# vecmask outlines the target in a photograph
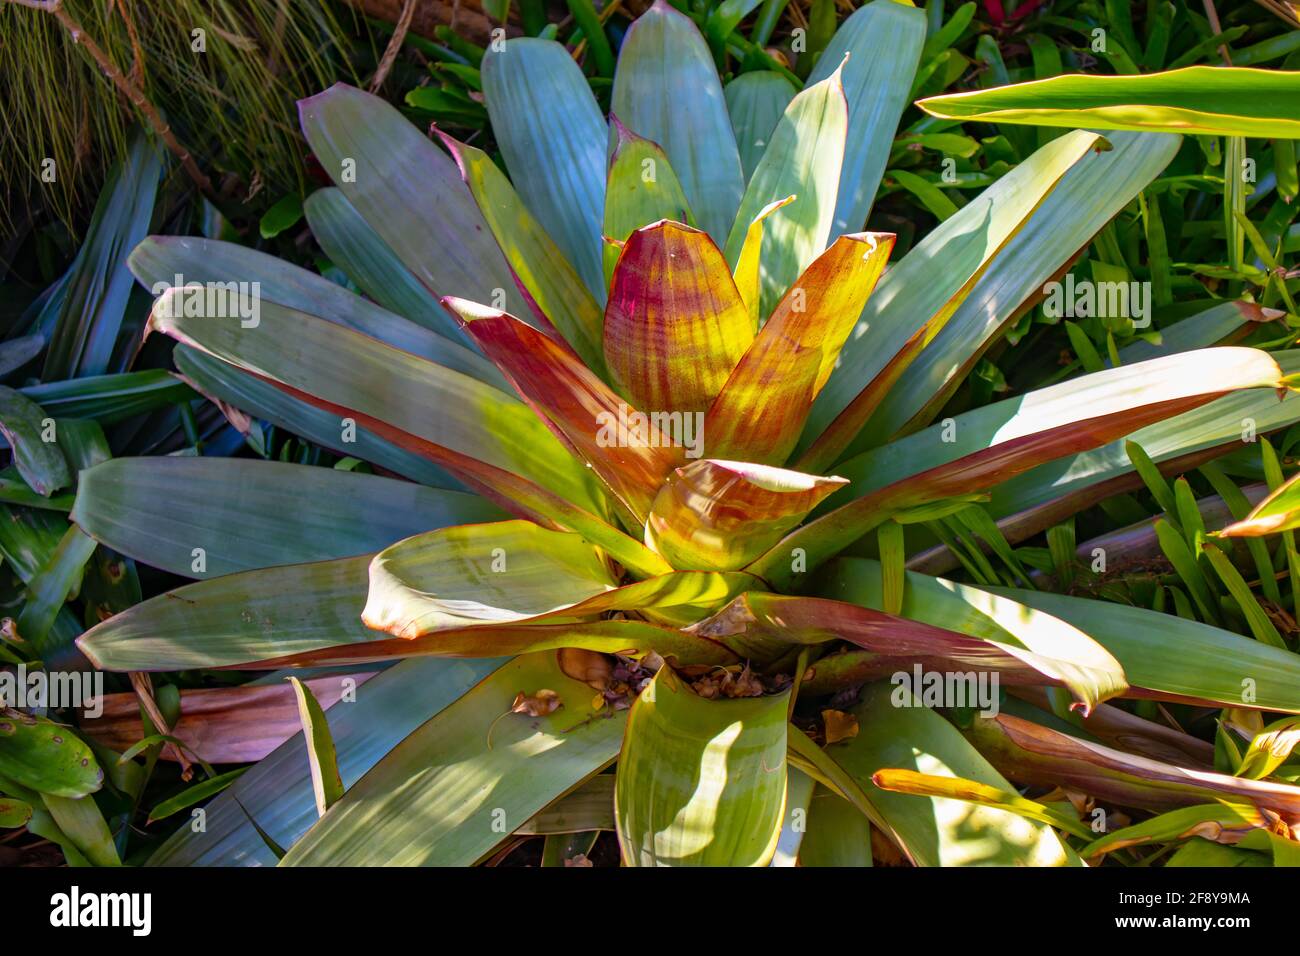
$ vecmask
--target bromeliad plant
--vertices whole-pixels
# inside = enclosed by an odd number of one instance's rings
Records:
[[[82,474],[73,516],[85,532],[127,555],[200,580],[106,620],[78,642],[97,666],[128,671],[313,668],[317,686],[367,682],[310,733],[310,774],[298,739],[280,745],[162,848],[161,863],[273,861],[272,842],[288,847],[283,863],[476,863],[514,834],[616,829],[625,864],[871,863],[871,826],[915,864],[1072,864],[1137,841],[1086,847],[1096,835],[1059,804],[1027,801],[1009,783],[1064,787],[1110,805],[1218,813],[1226,833],[1289,841],[1300,816],[1300,789],[1209,772],[1203,744],[1103,703],[1119,696],[1300,713],[1300,660],[1289,650],[1153,611],[1022,589],[977,588],[904,570],[922,523],[954,514],[981,530],[1015,512],[1022,537],[1095,499],[1133,467],[1117,448],[1131,434],[1159,462],[1239,448],[1243,418],[1264,431],[1300,417],[1282,388],[1300,361],[1244,348],[1200,348],[1117,366],[930,424],[997,333],[1168,163],[1179,145],[1173,134],[1069,132],[1049,141],[885,271],[895,237],[862,231],[925,38],[921,11],[879,0],[849,18],[801,93],[776,74],[746,74],[723,91],[706,43],[691,20],[661,1],[635,23],[621,48],[608,125],[564,47],[538,38],[510,40],[483,60],[486,105],[511,179],[477,148],[442,137],[448,156],[380,100],[342,85],[301,103],[303,134],[337,186],[309,197],[306,214],[323,248],[369,298],[245,248],[197,239],[150,238],[134,251],[132,269],[144,285],[178,283],[157,300],[150,326],[178,340],[177,367],[204,394],[415,481],[267,462],[184,458],[112,460]],[[888,678],[914,671],[995,675],[1019,695],[975,713]],[[256,314],[233,314],[191,286],[255,281]],[[291,730],[224,750],[225,760],[261,757]],[[220,709],[207,700],[209,759],[219,762]]]

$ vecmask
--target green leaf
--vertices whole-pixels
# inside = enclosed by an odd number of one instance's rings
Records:
[[[1106,144],[1095,134],[1079,131],[1060,138],[1043,147],[937,227],[882,277],[841,353],[838,364],[814,406],[805,433],[805,448],[795,467],[820,472],[838,461],[844,452],[863,446],[858,433],[913,359],[940,332],[1009,240],[1016,236],[1071,168],[1097,159],[1090,151]]]
[[[919,175],[900,169],[895,169],[890,174],[897,184],[910,193],[930,212],[941,222],[958,212],[958,207],[943,191],[940,187]]]
[[[1256,640],[1287,650],[1287,645],[1241,574],[1236,568],[1227,554],[1212,544],[1206,544],[1201,552],[1207,557],[1245,618],[1250,629]]]
[[[824,786],[817,784],[807,808],[807,830],[799,850],[798,862],[801,867],[869,867],[873,865],[870,820],[850,803]]]
[[[1035,668],[1039,672],[1068,686],[1086,713],[1106,699],[1124,693],[1131,681],[1121,663],[1085,626],[1077,626],[1049,613],[1039,612],[1019,602],[972,587],[908,571],[901,609],[901,616],[955,633],[977,637]],[[834,563],[817,592],[823,596],[882,610],[885,602],[881,564],[865,559],[843,558]]]
[[[32,808],[30,804],[18,799],[0,798],[0,829],[13,829],[25,826],[32,815]]]
[[[231,666],[352,642],[373,641],[381,636],[363,627],[360,617],[365,601],[369,554],[364,556],[230,574],[186,586],[145,601],[93,627],[79,639],[78,646],[100,669],[164,671]]]
[[[1171,696],[1208,701],[1226,707],[1249,707],[1300,714],[1300,656],[1212,626],[1139,607],[1035,591],[998,588],[990,590],[1080,627],[1118,659],[1131,685]]]
[[[864,227],[888,159],[900,117],[910,101],[909,95],[927,30],[923,11],[889,0],[875,0],[862,6],[843,22],[820,57],[808,80],[809,87],[823,80],[840,67],[846,52],[851,56],[839,72],[848,108],[848,131],[833,220],[832,235],[856,232]]]
[[[778,123],[797,91],[783,75],[774,71],[751,71],[736,77],[723,90],[738,149],[745,183],[750,180]]]
[[[154,853],[150,865],[274,865],[278,859],[258,834],[258,825],[280,845],[292,845],[318,818],[308,762],[303,759],[304,737],[296,733],[205,807],[206,829],[197,833],[186,823]],[[330,726],[341,778],[346,788],[352,786],[400,741],[502,664],[502,660],[458,660],[423,658],[403,661],[372,678],[353,703],[334,709]]]
[[[1172,842],[1191,837],[1198,833],[1213,833],[1227,842],[1228,838],[1267,824],[1264,818],[1251,804],[1233,804],[1225,802],[1201,806],[1187,807],[1160,814],[1136,824],[1112,831],[1084,846],[1080,851],[1081,857],[1090,858],[1128,847],[1144,845],[1154,842]]]
[[[1300,528],[1300,475],[1296,475],[1274,490],[1263,500],[1242,520],[1232,523],[1217,534],[1222,537],[1241,537],[1250,538]]]
[[[760,316],[766,316],[808,265],[825,249],[832,235],[836,189],[841,173],[848,123],[847,107],[838,72],[795,96],[780,119],[749,182],[726,241],[726,256],[733,269],[738,261],[752,220],[770,203],[794,194],[797,198],[765,223],[762,238]]]
[[[635,700],[628,716],[627,734],[617,770],[615,805],[622,859],[628,866],[766,866],[774,854],[783,819],[786,784],[786,720],[788,693],[756,698],[708,700],[700,697],[666,665]]]
[[[70,729],[43,718],[6,708],[0,711],[0,776],[11,779],[22,786],[46,795],[73,798],[83,797],[100,789],[103,781],[103,773],[89,747]]]
[[[323,251],[373,301],[384,308],[442,336],[454,343],[465,344],[459,328],[438,302],[437,297],[408,270],[389,245],[348,201],[341,189],[330,187],[317,190],[308,197],[304,205],[305,214],[313,235]]]
[[[444,319],[452,338],[446,338],[386,310],[345,289],[326,278],[244,246],[199,238],[154,236],[137,246],[129,260],[131,269],[142,284],[159,294],[177,282],[210,286],[237,281],[248,283],[253,306],[269,301],[355,331],[506,391],[508,384],[491,363],[465,345],[459,331],[452,332],[450,318]],[[261,308],[246,321],[256,321],[248,330],[260,328]],[[234,322],[233,316],[223,321]]]
[[[1198,66],[1158,73],[1132,76],[1068,75],[978,91],[931,97],[918,103],[923,110],[941,118],[1013,124],[1141,130],[1163,132],[1292,139],[1300,136],[1300,74],[1275,70],[1224,67]]]
[[[73,798],[46,793],[41,795],[46,808],[62,832],[91,865],[113,867],[122,865],[109,826],[93,798],[87,796]]]
[[[326,91],[299,102],[300,126],[318,161],[350,203],[418,281],[435,296],[454,294],[490,301],[497,289],[510,309],[524,309],[524,300],[512,282],[507,264],[451,159],[429,141],[386,100],[339,83]]]
[[[1280,401],[1276,388],[1258,388],[1238,391],[1171,418],[1139,429],[1127,436],[1127,440],[1140,444],[1155,462],[1164,463],[1195,454],[1208,458],[1236,449],[1255,436],[1289,425],[1300,418],[1300,395],[1290,393]],[[1037,515],[1058,508],[1067,508],[1072,512],[1097,499],[1106,483],[1134,472],[1125,450],[1126,439],[1119,439],[1032,469],[993,488],[990,510],[997,518],[1019,513],[1018,527],[1032,535]],[[1286,376],[1300,371],[1300,350],[1271,353]]]
[[[82,473],[72,519],[88,534],[112,548],[148,564],[186,577],[205,578],[259,568],[368,554],[405,537],[441,526],[497,520],[505,514],[483,498],[461,492],[426,488],[409,482],[329,468],[245,459],[146,457],[115,459]]]
[[[57,418],[93,418],[106,426],[129,418],[195,398],[194,390],[175,375],[163,370],[153,370],[82,378],[23,387],[20,392],[40,405]]]
[[[45,441],[45,434],[55,437],[54,422],[41,407],[25,396],[5,386],[0,386],[0,433],[13,451],[14,463],[23,479],[37,493],[47,498],[55,491],[72,483],[73,478],[63,454],[55,441]]]
[[[178,812],[215,795],[226,789],[242,776],[249,768],[240,768],[204,780],[183,790],[179,793],[156,804],[150,812],[148,818],[149,823],[168,818]]]
[[[132,133],[126,155],[113,166],[106,177],[84,239],[64,280],[62,300],[49,341],[42,378],[51,380],[100,375],[110,370],[133,284],[125,264],[128,253],[143,239],[148,229],[162,167],[162,152],[141,129]]]
[[[859,704],[853,710],[860,728],[858,736],[826,748],[826,753],[856,781],[866,788],[901,849],[919,866],[1077,866],[1082,864],[1049,826],[994,807],[974,806],[946,797],[917,796],[880,790],[871,783],[872,776],[882,769],[893,768],[974,781],[1005,792],[1014,789],[946,720],[909,697],[905,688],[881,683],[868,685]]]
[[[318,317],[269,302],[262,303],[258,330],[243,330],[237,322],[191,315],[173,315],[176,292],[169,292],[155,303],[152,326],[188,344],[291,389],[293,393],[338,414],[341,427],[345,418],[380,431],[384,437],[418,451],[440,464],[509,484],[522,477],[549,489],[565,500],[599,510],[600,493],[587,472],[524,404],[481,382]],[[293,341],[296,349],[287,352],[279,343]],[[476,461],[492,467],[485,472],[476,467]],[[439,416],[429,416],[428,409],[441,409]],[[401,390],[390,387],[395,380],[402,383]]]
[[[544,228],[522,203],[510,182],[484,152],[440,133],[444,143],[455,158],[463,176],[506,257],[515,278],[526,290],[532,303],[584,360],[588,367],[599,374],[603,369],[601,308]]]
[[[307,747],[307,753],[318,814],[323,817],[328,809],[342,797],[344,792],[333,742],[326,714],[310,689],[296,677],[291,676],[286,679],[292,684],[297,702],[299,714]]]
[[[194,348],[179,343],[173,351],[173,359],[179,372],[214,403],[222,403],[328,448],[340,443],[342,436],[339,416],[309,403],[278,388],[273,384]],[[425,485],[443,488],[464,490],[465,485],[445,470],[423,457],[377,435],[374,431],[358,425],[350,449],[355,456]],[[255,434],[256,425],[240,423]]]
[[[735,219],[744,189],[739,155],[716,66],[703,38],[691,19],[662,0],[658,0],[628,28],[620,53],[611,101],[613,114],[633,132],[662,146],[701,227],[722,245]]]
[[[262,239],[272,239],[299,222],[303,215],[303,197],[294,191],[285,195],[268,209],[259,222],[259,231]]]
[[[370,566],[370,590],[363,618],[368,626],[407,640],[465,628],[528,623],[549,624],[596,618],[612,611],[642,611],[653,617],[675,611],[693,618],[703,617],[755,581],[747,575],[680,571],[619,587],[601,554],[577,534],[546,530],[530,522],[516,520],[447,528],[405,539],[379,553]],[[477,639],[485,649],[492,646],[491,633]]]
[[[40,651],[45,645],[56,618],[66,601],[73,597],[80,588],[85,566],[96,546],[95,540],[87,535],[75,524],[71,524],[47,562],[28,583],[27,599],[18,618],[18,633]]]
[[[1256,779],[1262,779],[1271,775],[1289,758],[1300,743],[1300,719],[1292,717],[1274,721],[1254,736],[1236,771],[1236,775]]]
[[[679,181],[665,153],[655,142],[638,136],[621,123],[616,116],[612,119],[615,142],[610,159],[604,210],[604,268],[607,281],[612,277],[623,245],[635,231],[665,218],[689,225],[696,224]]]
[[[607,127],[583,73],[560,42],[520,36],[505,42],[499,51],[491,48],[482,62],[482,84],[492,128],[517,192],[533,215],[547,230],[600,304],[605,296],[601,258],[601,238]],[[439,292],[493,303],[490,297],[449,288]],[[522,314],[507,301],[506,311]]]
[[[470,865],[489,854],[497,843],[552,801],[572,789],[615,758],[622,738],[626,714],[591,711],[591,688],[564,675],[552,653],[516,657],[418,728],[358,782],[291,848],[281,865]],[[535,717],[510,712],[518,694],[532,695],[543,689],[555,691],[562,706],[547,716]]]
[[[1193,838],[1168,858],[1166,867],[1224,868],[1243,867],[1261,867],[1266,868],[1272,866],[1267,855],[1237,847],[1221,845],[1202,838]]]
[[[982,491],[996,483],[1077,450],[1093,448],[1188,409],[1196,409],[1225,392],[1274,385],[1282,380],[1274,360],[1264,353],[1254,349],[1218,348],[1180,354],[1137,365],[1109,369],[979,408],[846,461],[836,469],[863,496],[796,530],[751,566],[753,571],[773,582],[786,582],[796,572],[789,562],[791,548],[804,547],[809,569],[876,526],[894,510]]]

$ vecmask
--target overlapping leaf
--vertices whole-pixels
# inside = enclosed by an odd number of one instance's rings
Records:
[[[674,567],[724,571],[739,569],[766,550],[822,500],[845,483],[840,479],[814,476],[763,465],[704,458],[676,469],[655,499],[646,523],[646,541]]]
[[[771,859],[780,833],[786,790],[786,716],[789,694],[711,702],[698,696],[671,668],[664,667],[637,698],[628,714],[627,733],[617,771],[615,802],[620,848],[626,866],[766,866]]]

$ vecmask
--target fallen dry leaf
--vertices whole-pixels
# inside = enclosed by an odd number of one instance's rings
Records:
[[[596,690],[603,691],[608,685],[613,672],[613,666],[606,655],[590,650],[575,648],[561,648],[557,653],[557,661],[562,671],[569,677],[584,683]]]
[[[562,702],[558,694],[552,690],[542,689],[531,695],[519,691],[511,707],[511,713],[521,713],[533,717],[538,717],[548,715],[561,707]]]
[[[828,709],[821,711],[825,730],[825,741],[827,745],[855,738],[859,731],[859,725],[856,717],[851,714],[837,710]]]

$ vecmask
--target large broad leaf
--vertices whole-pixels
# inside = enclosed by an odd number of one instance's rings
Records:
[[[647,426],[648,441],[618,441],[618,424],[628,419],[629,407],[564,344],[553,340],[510,315],[466,301],[448,298],[443,303],[459,317],[468,333],[508,377],[518,393],[568,448],[598,476],[639,521],[643,520],[653,496],[673,466],[681,460],[682,452],[671,447],[670,436],[663,436],[653,423]]]
[[[592,711],[590,687],[564,675],[552,653],[523,656],[507,663],[417,729],[366,774],[290,850],[281,865],[470,865],[487,855],[498,842],[548,804],[598,771],[617,756],[626,714]],[[542,690],[553,691],[561,706],[543,717],[510,712],[517,695],[533,696]]]
[[[773,856],[781,829],[786,791],[786,720],[789,693],[755,698],[711,701],[700,697],[668,667],[664,667],[639,695],[629,712],[626,737],[617,770],[615,809],[623,863],[633,866],[766,866]]]
[[[662,148],[651,140],[638,136],[612,115],[611,119],[614,144],[609,161],[603,221],[603,263],[606,280],[611,279],[623,245],[634,231],[663,219],[667,219],[694,226],[695,220],[676,174]]]
[[[1119,660],[1131,684],[1171,697],[1206,702],[1225,707],[1244,707],[1300,713],[1300,656],[1215,627],[1164,613],[1114,603],[1022,589],[995,589],[997,593],[1066,621],[1085,631]]]
[[[868,448],[929,423],[1005,327],[1027,305],[1043,294],[1044,284],[1058,274],[1087,241],[1133,199],[1166,166],[1178,150],[1181,138],[1167,135],[1120,132],[1110,138],[1114,149],[1086,156],[1066,172],[1059,183],[993,260],[936,336],[909,365],[883,399],[849,450]],[[932,248],[932,270],[946,269],[946,249]],[[899,307],[908,308],[908,298],[925,294],[923,288],[899,289]],[[1137,354],[1120,351],[1125,364],[1166,353]],[[1218,344],[1218,339],[1199,342],[1199,346]]]
[[[453,527],[408,538],[380,552],[371,564],[369,598],[363,617],[368,626],[405,639],[464,628],[536,622],[550,624],[595,619],[611,611],[677,612],[702,616],[755,582],[749,575],[675,572],[620,587],[611,568],[587,542],[574,533],[550,531],[524,520]],[[482,642],[491,643],[492,635],[483,635]]]
[[[871,867],[873,863],[870,822],[867,817],[850,803],[824,786],[818,783],[807,806],[806,830],[798,852],[798,865],[802,867]],[[800,772],[792,769],[792,774]]]
[[[708,234],[673,221],[662,221],[631,232],[614,269],[604,325],[604,356],[614,380],[639,408],[647,411],[702,412],[720,391],[754,337],[754,328],[724,257]]]
[[[817,472],[837,462],[913,358],[938,334],[990,264],[1074,165],[1103,142],[1096,134],[1076,131],[1047,144],[937,227],[883,277],[844,346],[839,363],[810,414],[803,452],[796,467]]]
[[[38,494],[48,498],[55,491],[72,483],[72,476],[63,453],[55,442],[47,439],[55,437],[54,419],[48,417],[44,410],[27,397],[5,386],[0,386],[0,434],[13,452],[13,461],[23,480]]]
[[[743,188],[740,159],[714,61],[705,42],[692,20],[663,0],[658,0],[630,26],[620,50],[612,98],[612,110],[633,132],[659,144],[666,154],[701,227],[720,243],[724,241],[736,215]]]
[[[359,425],[345,432],[338,415],[317,407],[240,368],[193,348],[178,343],[173,351],[173,360],[179,373],[203,395],[215,403],[241,431],[254,427],[245,415],[260,419],[321,445],[350,455],[429,486],[463,490],[465,485],[447,471],[424,457],[392,442]]]
[[[330,280],[267,254],[240,245],[193,237],[152,236],[135,248],[128,263],[138,280],[157,295],[170,286],[200,284],[214,289],[245,282],[250,306],[268,301],[333,322],[502,389],[508,387],[493,365],[465,345],[458,329],[450,339],[413,323],[350,292]],[[244,320],[251,330],[260,314]],[[443,312],[445,324],[454,328],[454,322]]]
[[[257,831],[257,826],[279,845],[290,847],[317,819],[304,739],[296,733],[243,775],[235,784],[205,805],[205,828],[198,832],[187,822],[153,854],[149,865],[275,865],[276,858]],[[350,700],[330,710],[329,721],[341,778],[348,788],[419,725],[451,703],[504,662],[498,660],[452,660],[425,658],[402,662],[375,676]]]
[[[1022,785],[1065,787],[1125,806],[1155,809],[1194,805],[1221,800],[1250,803],[1281,815],[1288,824],[1300,823],[1300,788],[1278,783],[1250,780],[1206,771],[1183,768],[1095,744],[1007,714],[991,718],[975,717],[965,735],[1000,770]]]
[[[854,738],[827,747],[823,753],[863,788],[899,847],[919,866],[1077,866],[1083,864],[1050,827],[1004,810],[974,806],[955,799],[891,793],[875,788],[870,778],[883,768],[901,768],[927,774],[973,780],[1005,791],[1013,788],[945,719],[905,695],[906,689],[879,683],[868,686],[854,711],[860,730]]]
[[[1250,334],[1253,323],[1266,323],[1284,317],[1285,311],[1269,308],[1244,300],[1216,300],[1217,304],[1159,329],[1159,342],[1137,339],[1117,351],[1121,364],[1148,360],[1160,356],[1223,344],[1230,344]]]
[[[518,310],[525,304],[513,283],[507,264],[454,163],[384,99],[338,83],[327,91],[299,102],[300,126],[319,162],[350,203],[406,267],[435,296],[454,294],[492,301],[494,295],[505,297],[504,306]]]
[[[787,658],[792,648],[844,640],[862,650],[821,658],[805,675],[805,686],[814,696],[871,680],[913,675],[917,671],[963,675],[956,686],[970,707],[988,706],[977,698],[980,673],[993,673],[1001,683],[1029,691],[1039,686],[1069,686],[1085,705],[1125,687],[1123,672],[1112,656],[1083,633],[1056,619],[1011,602],[991,606],[978,600],[965,604],[962,594],[942,596],[930,606],[926,599],[935,596],[933,588],[916,595],[903,608],[906,618],[881,611],[878,568],[868,568],[865,574],[854,574],[855,589],[828,587],[827,593],[846,594],[870,607],[844,601],[748,591],[715,615],[688,628],[690,632],[712,638],[745,659],[768,665]],[[831,573],[843,578],[842,568]]]
[[[1260,350],[1229,347],[1192,352],[1102,371],[978,409],[845,462],[840,470],[864,496],[797,530],[759,561],[754,571],[769,580],[789,581],[795,569],[790,566],[791,548],[806,548],[809,568],[874,527],[891,510],[979,492],[1044,462],[1097,446],[1206,403],[1232,390],[1279,385],[1283,376],[1275,361]]]
[[[96,666],[106,670],[174,671],[208,667],[225,667],[333,646],[346,641],[363,642],[382,637],[360,623],[366,592],[369,555],[338,560],[277,567],[223,576],[188,585],[138,604],[91,628],[78,641],[78,646]]]
[[[270,303],[263,303],[260,330],[243,330],[237,323],[173,315],[170,292],[156,303],[152,323],[174,337],[280,385],[292,394],[353,421],[448,468],[505,507],[531,517],[560,521],[613,553],[628,567],[660,567],[648,550],[603,521],[604,500],[591,475],[558,443],[528,408],[491,387],[315,317]],[[292,351],[280,347],[282,342],[294,342]],[[444,412],[430,417],[431,407]]]
[[[726,85],[724,93],[739,153],[745,182],[751,177],[779,120],[797,91],[783,75],[774,71],[758,71],[743,73]]]
[[[1067,75],[978,91],[931,97],[917,104],[932,115],[959,120],[1075,127],[1272,138],[1300,138],[1300,73],[1266,69],[1195,66],[1183,69],[1144,75]]]
[[[505,517],[501,510],[482,498],[459,492],[431,489],[394,479],[318,467],[242,459],[160,457],[114,459],[82,472],[72,519],[88,534],[118,551],[158,568],[189,577],[203,578],[276,565],[326,560],[369,553],[410,535],[451,524],[490,521]]]
[[[655,499],[646,523],[646,541],[674,567],[724,571],[739,569],[764,552],[820,502],[844,483],[841,479],[820,477],[747,462],[704,459],[676,469]]]
[[[69,798],[83,797],[100,789],[104,775],[89,747],[70,729],[47,719],[5,707],[0,709],[0,775],[20,785],[42,793]]]
[[[785,294],[742,357],[709,410],[706,420],[710,457],[739,459],[769,464],[783,464],[798,439],[815,398],[829,379],[837,358],[857,316],[879,280],[895,242],[892,233],[863,233],[841,236],[807,267],[791,289]]]
[[[185,743],[187,756],[217,764],[258,762],[302,729],[294,688],[284,681],[271,684],[248,684],[238,687],[189,689],[180,691],[180,714],[170,727],[169,735]],[[139,698],[133,693],[105,694],[100,716],[82,715],[79,727],[94,743],[122,753],[144,738]],[[376,675],[368,672],[317,677],[305,681],[321,708],[332,708],[346,695],[355,695],[359,687]],[[169,747],[160,754],[163,759],[176,759],[176,751]]]
[[[1091,450],[1083,451],[1034,468],[993,488],[989,509],[996,517],[1013,516],[1015,539],[1031,535],[1113,492],[1141,486],[1126,450],[1126,440],[1118,439]],[[1141,427],[1127,437],[1142,447],[1155,462],[1167,468],[1186,461],[1185,467],[1196,467],[1195,459],[1206,460],[1253,442],[1256,436],[1291,424],[1300,419],[1300,395],[1289,393],[1281,401],[1275,388],[1244,389],[1166,420]],[[1300,372],[1300,350],[1271,353],[1286,376]]]
[[[347,199],[340,188],[330,187],[316,190],[304,201],[303,210],[314,237],[324,252],[366,295],[384,308],[459,343],[462,339],[458,328],[440,305],[437,297],[408,270],[393,250]]]
[[[807,82],[810,86],[830,76],[850,54],[840,73],[848,108],[848,133],[834,219],[833,234],[853,233],[864,226],[886,165],[900,117],[907,106],[926,34],[926,17],[921,10],[889,0],[875,0],[862,6],[843,22],[820,57]]]
[[[525,654],[569,648],[639,658],[652,653],[684,665],[729,665],[737,662],[737,655],[716,641],[672,627],[640,620],[611,618],[557,625],[546,619],[432,631],[419,637],[356,641],[249,662],[242,667],[260,669],[364,664],[414,656],[475,657]],[[753,584],[747,576],[731,581],[717,577],[710,580],[688,574],[668,575],[613,592],[607,603],[624,611],[648,592],[659,591],[667,605],[662,608],[642,607],[647,616],[694,610],[686,619],[695,620],[736,590],[736,586]],[[585,606],[600,609],[600,598]],[[657,595],[651,592],[646,602],[651,604]],[[619,598],[629,598],[625,608]]]
[[[109,371],[133,284],[125,265],[127,256],[148,230],[162,166],[162,151],[143,131],[133,132],[126,156],[109,170],[84,240],[64,280],[58,310],[42,375],[47,380],[99,375]]]
[[[408,538],[378,554],[370,566],[369,600],[363,617],[368,626],[400,637],[415,638],[435,631],[470,626],[517,622],[553,612],[563,612],[584,601],[615,589],[618,585],[608,564],[577,534],[549,531],[527,521],[509,521],[456,527]]]
[[[543,227],[520,200],[509,180],[484,152],[439,132],[443,141],[455,158],[465,181],[473,193],[517,280],[536,309],[540,311],[544,329],[554,327],[594,371],[601,372],[601,309],[577,273]]]
[[[58,418],[92,418],[104,425],[113,424],[135,416],[194,399],[194,391],[176,376],[159,368],[144,371],[98,376],[25,386],[17,390]]]
[[[482,86],[492,127],[516,190],[534,216],[546,229],[600,303],[604,301],[604,288],[601,249],[607,127],[582,71],[559,42],[520,36],[488,51],[482,62]],[[480,302],[493,302],[488,296],[478,296]],[[455,289],[444,294],[465,295]]]
[[[728,262],[734,266],[739,261],[751,223],[768,204],[792,195],[797,198],[766,222],[762,236],[760,315],[767,315],[807,266],[824,250],[832,234],[836,198],[847,134],[848,112],[838,72],[798,94],[786,108],[747,186],[725,245]]]
[[[982,639],[1012,657],[1027,664],[1050,679],[1064,683],[1078,699],[1085,714],[1103,700],[1124,693],[1130,680],[1116,657],[1082,627],[1019,602],[964,585],[910,572],[906,574],[900,616],[949,631]],[[858,559],[841,559],[833,565],[817,593],[882,611],[884,594],[881,566],[877,562]]]

